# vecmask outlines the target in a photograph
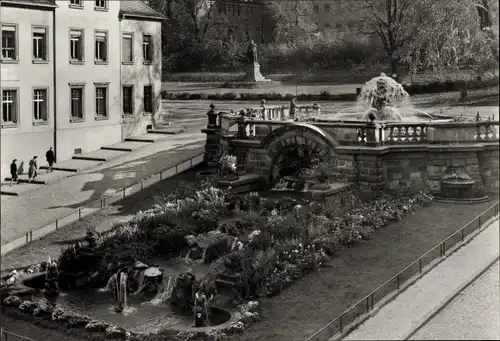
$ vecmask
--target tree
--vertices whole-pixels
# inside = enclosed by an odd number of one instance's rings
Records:
[[[305,0],[274,0],[268,2],[268,6],[276,23],[276,37],[277,41],[292,44],[308,39],[310,36],[318,30],[313,18],[313,5],[311,1]]]
[[[409,64],[413,69],[423,67],[444,68],[457,67],[468,60],[477,56],[477,49],[483,41],[494,45],[490,48],[494,50],[495,38],[486,38],[480,27],[494,23],[492,7],[495,0],[448,0],[444,1],[426,0],[341,0],[338,2],[340,13],[352,13],[364,26],[360,33],[374,35],[381,39],[390,63],[392,73],[398,75],[398,64],[403,63]]]

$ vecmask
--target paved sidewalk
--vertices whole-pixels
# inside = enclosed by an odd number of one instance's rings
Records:
[[[491,267],[487,271],[467,287],[442,310],[408,340],[500,340],[500,273],[499,260]]]
[[[150,175],[188,159],[196,156],[203,152],[203,147],[206,136],[200,132],[199,127],[194,127],[188,131],[165,140],[126,154],[118,158],[83,171],[58,182],[32,190],[29,194],[17,197],[2,196],[1,209],[1,245],[9,242],[31,230],[36,229],[64,216],[112,191],[131,185]]]
[[[466,245],[450,256],[415,283],[409,287],[393,300],[383,307],[373,316],[344,338],[344,340],[402,340],[411,330],[425,319],[426,315],[435,309],[444,298],[457,290],[473,276],[478,270],[483,268],[499,254],[499,223],[498,218]]]

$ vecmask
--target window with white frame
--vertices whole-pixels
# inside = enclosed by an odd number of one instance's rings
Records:
[[[33,59],[36,60],[46,61],[48,58],[47,33],[47,29],[43,27],[35,27],[32,32],[33,46]]]
[[[95,36],[95,61],[102,62],[106,62],[107,60],[107,51],[108,47],[107,40],[107,32],[101,31],[96,31]]]
[[[122,91],[122,105],[123,115],[133,115],[134,111],[133,107],[133,86],[129,85],[124,85]]]
[[[122,36],[122,61],[125,62],[129,63],[133,62],[133,34],[131,33],[123,33]]]
[[[84,116],[83,115],[83,98],[84,90],[83,86],[72,86],[70,89],[70,101],[71,106],[70,119],[73,120],[83,120]]]
[[[70,0],[70,6],[75,7],[83,7],[83,0]]]
[[[143,58],[144,62],[152,62],[153,60],[153,45],[152,36],[150,35],[143,35]]]
[[[84,59],[84,55],[83,50],[84,52],[83,39],[83,30],[71,30],[70,33],[70,60],[73,61],[83,61]]]
[[[33,93],[33,117],[34,121],[39,121],[46,122],[48,119],[48,105],[47,100],[48,98],[47,93],[47,89],[35,89]]]
[[[153,87],[150,85],[145,85],[143,89],[144,111],[146,113],[153,113]]]
[[[96,118],[104,118],[108,117],[107,88],[107,86],[103,85],[96,85],[95,94],[95,107],[96,113],[95,111]]]
[[[95,3],[95,8],[98,9],[107,9],[107,1],[105,0],[96,0]]]
[[[16,26],[14,25],[2,25],[1,29],[2,37],[2,60],[17,60],[17,47]]]
[[[18,124],[18,94],[16,89],[3,89],[2,92],[2,124]]]

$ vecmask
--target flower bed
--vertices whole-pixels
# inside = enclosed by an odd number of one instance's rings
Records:
[[[55,307],[51,302],[46,299],[33,300],[23,300],[17,296],[9,296],[3,300],[3,312],[18,319],[31,321],[48,328],[62,329],[71,333],[84,339],[115,339],[133,341],[158,341],[162,340],[181,341],[217,341],[224,340],[227,336],[244,332],[244,327],[261,319],[258,310],[260,305],[255,301],[250,301],[238,306],[237,318],[235,320],[225,324],[222,328],[211,330],[204,329],[201,331],[184,331],[164,330],[157,334],[145,334],[131,333],[124,328],[108,324],[104,322],[92,319],[90,316],[77,314],[68,313],[59,308]]]
[[[194,184],[194,189],[180,195],[171,195],[149,210],[137,214],[129,223],[117,225],[109,232],[98,234],[92,240],[92,249],[85,243],[79,243],[64,250],[58,261],[61,288],[73,286],[74,278],[82,275],[93,278],[91,285],[103,286],[109,277],[128,264],[146,260],[159,255],[166,258],[174,258],[185,254],[196,236],[215,234],[230,237],[233,243],[229,248],[227,239],[217,238],[215,243],[206,249],[206,254],[199,261],[212,262],[213,271],[218,275],[235,274],[235,294],[241,302],[279,294],[286,287],[322,265],[328,258],[337,255],[343,249],[370,238],[371,233],[431,202],[432,197],[422,192],[408,197],[385,197],[367,202],[360,202],[353,193],[338,200],[321,203],[284,197],[275,200],[261,197],[257,192],[244,195],[231,195],[206,183]],[[258,318],[254,315],[241,313],[242,320],[228,328],[227,332],[235,332],[243,328],[245,324]],[[36,308],[29,302],[22,306],[26,314],[33,314]],[[4,305],[21,305],[20,301],[10,297],[12,302]],[[179,333],[172,331],[163,331],[171,335]],[[85,327],[92,321],[87,317]],[[99,330],[108,330],[99,324]],[[51,322],[60,321],[52,317]],[[220,333],[209,337],[220,337]]]

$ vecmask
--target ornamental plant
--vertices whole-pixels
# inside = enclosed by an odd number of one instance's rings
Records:
[[[219,162],[219,167],[221,175],[234,174],[236,173],[237,165],[237,157],[233,155],[229,154],[225,154],[227,155],[222,156]]]

